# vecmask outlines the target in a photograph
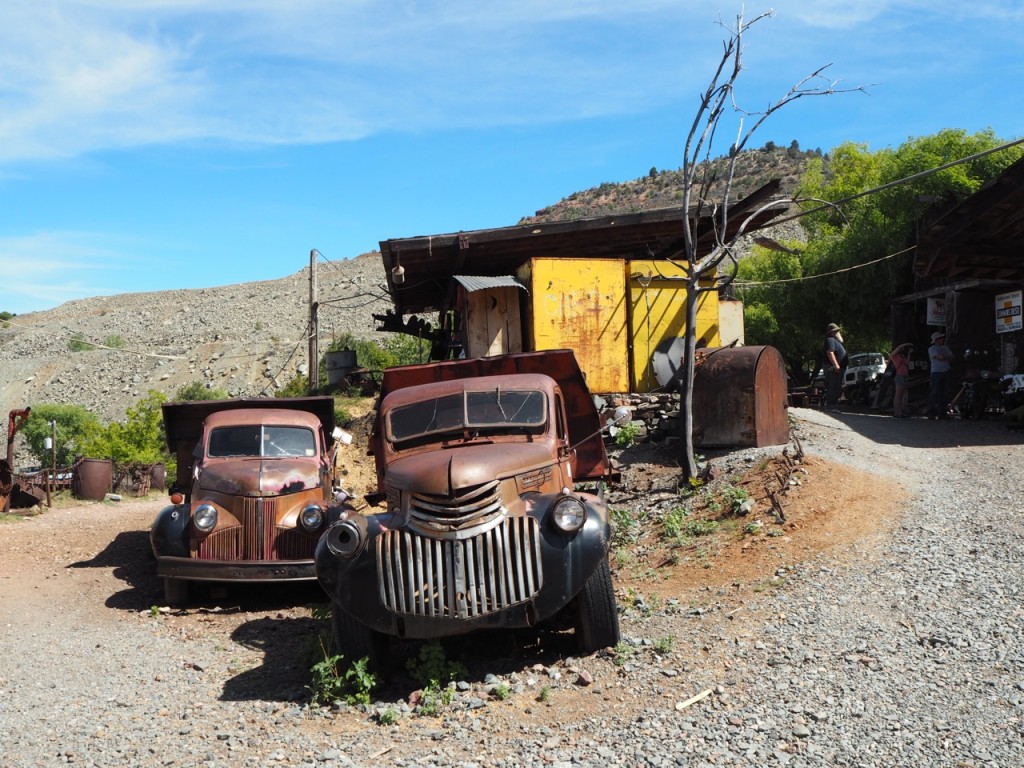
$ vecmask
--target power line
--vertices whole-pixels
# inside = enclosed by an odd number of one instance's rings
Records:
[[[791,221],[873,194],[913,181],[924,178],[960,164],[970,162],[1024,143],[1024,137],[941,165],[867,190],[862,191],[793,215],[771,220],[765,228],[774,226]],[[769,281],[751,282],[734,280],[730,283],[740,287],[763,286],[799,282],[833,276],[876,264],[893,258],[916,249],[916,245],[880,258],[861,264],[822,274]]]
[[[796,214],[778,219],[771,220],[766,226],[772,227],[784,223],[831,208],[912,181],[929,176],[957,165],[976,160],[986,156],[1024,143],[1024,137],[981,152],[943,164],[934,168],[919,172],[907,177],[887,183],[871,189],[862,191]]]
[[[740,287],[767,286],[786,283],[801,282],[822,278],[829,277],[867,267],[896,257],[908,252],[917,249],[915,245],[877,259],[857,265],[825,273],[794,278],[788,278],[770,281],[762,281],[758,282],[752,281],[733,280],[731,284]]]

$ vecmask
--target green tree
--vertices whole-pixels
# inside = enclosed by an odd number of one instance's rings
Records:
[[[79,405],[51,404],[44,403],[32,407],[29,417],[19,433],[23,436],[32,454],[41,465],[50,467],[53,456],[51,450],[45,447],[46,438],[51,437],[54,432],[50,422],[56,422],[56,465],[63,467],[69,466],[78,455],[83,455],[82,445],[90,434],[102,427],[96,415]]]
[[[936,212],[974,193],[1024,153],[1019,146],[1000,151],[870,193],[866,193],[1005,144],[989,130],[973,134],[949,128],[934,135],[910,139],[900,146],[871,152],[864,144],[844,143],[823,158],[811,159],[798,192],[805,210],[813,212],[801,219],[808,236],[806,244],[792,244],[788,251],[757,249],[739,265],[739,286],[748,281],[756,283],[737,291],[745,306],[749,343],[768,343],[780,349],[792,373],[808,369],[816,360],[826,324],[833,321],[843,326],[848,348],[853,351],[887,350],[890,343],[890,305],[893,298],[913,291],[913,248],[919,226],[926,225]],[[792,278],[807,278],[797,282],[780,282]]]
[[[225,389],[213,387],[202,381],[194,381],[179,388],[172,399],[175,401],[193,401],[216,400],[228,399],[230,395]]]
[[[104,427],[91,432],[83,439],[82,450],[90,456],[98,458],[109,458],[120,464],[135,463],[149,464],[163,462],[168,465],[168,471],[172,472],[171,459],[165,446],[166,439],[162,416],[161,405],[168,398],[163,394],[152,389],[147,396],[126,410],[125,422],[112,422]]]
[[[397,333],[381,342],[373,340],[359,339],[348,333],[343,333],[331,342],[326,351],[331,352],[346,350],[353,350],[356,354],[356,362],[358,366],[373,371],[380,371],[391,367],[426,362],[429,356],[430,341],[406,334]],[[319,380],[322,386],[327,383],[325,357],[320,362]],[[291,383],[285,389],[290,388]]]

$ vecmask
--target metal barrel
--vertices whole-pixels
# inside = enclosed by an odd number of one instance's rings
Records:
[[[82,458],[73,466],[72,489],[74,497],[81,499],[102,501],[110,490],[113,477],[113,464],[111,460],[102,459]]]

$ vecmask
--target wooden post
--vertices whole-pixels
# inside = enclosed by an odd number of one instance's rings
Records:
[[[309,320],[308,353],[309,361],[308,382],[307,393],[311,395],[316,394],[319,382],[318,339],[318,289],[317,282],[316,261],[318,253],[316,249],[311,249],[310,254],[310,289],[309,308],[310,316]]]
[[[52,505],[51,490],[53,484],[56,479],[56,421],[51,419],[51,470],[47,478],[47,484],[46,488],[47,498],[47,507],[51,509]]]

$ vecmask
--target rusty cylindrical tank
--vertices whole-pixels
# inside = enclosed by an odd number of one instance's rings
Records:
[[[167,472],[165,464],[161,463],[157,463],[152,466],[150,473],[150,488],[153,490],[165,491],[167,487],[166,476],[167,478]]]
[[[695,369],[693,400],[694,444],[700,447],[758,447],[786,444],[789,438],[786,371],[781,353],[771,346],[748,346],[698,349],[698,363]]]
[[[73,466],[72,489],[75,498],[102,501],[110,490],[113,477],[113,461],[101,459],[82,458]]]

